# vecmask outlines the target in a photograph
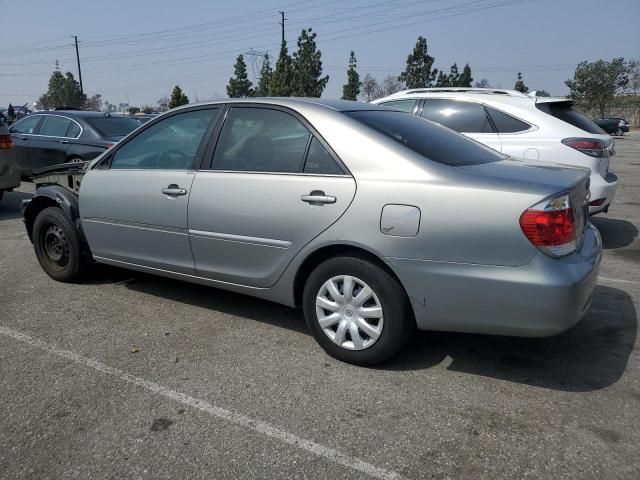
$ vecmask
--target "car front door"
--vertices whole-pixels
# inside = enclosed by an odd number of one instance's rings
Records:
[[[23,175],[30,175],[33,169],[32,163],[31,146],[33,140],[37,138],[36,134],[43,115],[33,115],[20,120],[13,125],[10,129],[13,138],[14,148],[6,151],[6,154],[11,156],[13,161],[20,169]]]
[[[189,208],[189,234],[198,275],[219,281],[266,288],[275,284],[287,265],[302,248],[336,221],[351,203],[356,189],[355,182],[328,146],[304,120],[290,111],[262,106],[232,106],[226,114],[210,169],[198,171],[192,187]]]
[[[429,98],[424,100],[424,104],[420,113],[423,118],[439,123],[480,142],[498,151],[502,151],[502,145],[500,137],[490,120],[482,104],[470,101],[450,99],[435,99]]]
[[[40,126],[38,134],[31,139],[31,143],[32,169],[36,170],[42,168],[63,163],[67,161],[67,152],[70,145],[80,133],[80,128],[77,123],[66,117],[60,115],[48,114],[43,116],[43,120]]]
[[[173,113],[148,126],[122,144],[85,174],[80,189],[80,213],[83,228],[93,255],[100,259],[187,274],[194,274],[194,265],[187,229],[187,206],[195,173],[194,164],[199,161],[219,110],[214,107],[199,107]]]

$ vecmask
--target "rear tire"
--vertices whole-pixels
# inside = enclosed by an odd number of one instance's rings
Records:
[[[415,326],[405,291],[395,278],[382,268],[367,260],[356,257],[335,257],[327,260],[314,269],[306,281],[303,294],[303,306],[306,323],[321,347],[330,355],[340,360],[357,365],[367,366],[380,363],[394,356],[406,343]]]
[[[36,256],[42,268],[51,278],[63,282],[73,282],[82,278],[88,263],[82,252],[81,238],[72,222],[64,212],[59,207],[49,207],[42,210],[35,218],[33,230],[33,243]]]
[[[624,135],[624,131],[620,128],[618,128],[617,132],[616,130],[616,135],[618,136],[622,136]]]

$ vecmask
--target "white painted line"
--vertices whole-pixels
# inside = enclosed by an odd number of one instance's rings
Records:
[[[380,468],[354,457],[342,453],[336,450],[298,436],[266,422],[248,417],[214,405],[206,401],[195,398],[155,383],[129,374],[121,370],[83,356],[37,339],[25,334],[0,325],[0,334],[66,359],[146,389],[175,401],[202,411],[231,423],[250,429],[286,443],[343,466],[356,470],[374,478],[386,480],[402,480],[406,478],[395,472]]]
[[[640,282],[636,281],[621,279],[599,276],[598,279],[603,281],[606,282],[614,283],[635,284],[640,284]]]

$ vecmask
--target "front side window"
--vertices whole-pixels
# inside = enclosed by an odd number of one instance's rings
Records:
[[[384,106],[393,108],[397,110],[401,110],[407,112],[412,112],[415,105],[415,100],[404,99],[402,100],[396,100],[382,103],[380,104]]]
[[[53,115],[47,115],[44,119],[42,124],[40,128],[39,134],[44,136],[63,137],[68,137],[67,132],[73,122],[71,120],[64,117]]]
[[[39,116],[31,116],[24,119],[18,122],[11,127],[11,132],[15,133],[30,134],[34,134],[37,126],[40,121],[42,116],[38,115]]]
[[[378,132],[388,137],[429,160],[452,166],[461,166],[481,164],[502,160],[505,156],[475,141],[432,122],[401,112],[385,111],[380,110],[376,111],[360,111],[344,112],[350,117]]]
[[[214,156],[213,169],[218,170],[262,172],[297,173],[301,171],[308,142],[311,134],[307,128],[293,116],[282,111],[263,108],[244,108],[236,107],[229,110],[220,135]]]
[[[492,126],[482,105],[474,102],[460,101],[445,99],[426,99],[421,115],[422,117],[435,122],[462,133],[496,133]]]
[[[154,169],[187,170],[191,169],[198,150],[207,130],[217,113],[217,109],[212,109],[189,111],[170,116],[158,122],[134,137],[117,150],[111,162],[111,169]]]
[[[525,131],[530,129],[531,125],[503,112],[487,106],[485,107],[491,118],[499,134],[500,133],[516,133]]]

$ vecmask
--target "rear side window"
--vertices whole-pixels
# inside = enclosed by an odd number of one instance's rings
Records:
[[[41,125],[39,134],[45,136],[64,137],[68,137],[67,132],[69,128],[73,122],[66,118],[58,116],[52,115],[47,115],[44,119],[42,125]]]
[[[589,118],[581,113],[573,109],[571,104],[567,102],[551,102],[547,103],[536,103],[536,107],[540,110],[576,127],[588,133],[595,134],[606,134],[603,130]]]
[[[305,173],[316,174],[325,174],[340,175],[344,173],[331,156],[316,138],[312,138],[307,155],[304,170]]]
[[[426,99],[421,115],[422,117],[440,124],[462,133],[496,133],[493,128],[482,105],[474,102],[460,101],[445,99]]]
[[[414,100],[404,99],[402,100],[398,100],[381,103],[381,105],[411,113],[415,105],[416,101]]]
[[[505,156],[477,142],[434,123],[406,113],[389,111],[352,111],[345,114],[363,124],[379,132],[432,161],[452,166],[461,166],[481,164],[502,160]]]
[[[490,116],[499,134],[500,133],[513,133],[522,132],[530,129],[531,125],[512,116],[500,111],[487,106],[485,108]]]

